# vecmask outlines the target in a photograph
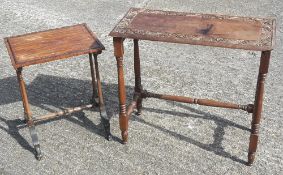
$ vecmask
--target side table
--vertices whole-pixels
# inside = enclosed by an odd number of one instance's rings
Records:
[[[153,10],[135,8],[131,8],[127,13],[115,27],[109,35],[113,37],[114,45],[114,54],[117,60],[119,92],[120,114],[119,112],[120,127],[122,134],[122,139],[125,144],[128,140],[128,120],[133,111],[137,108],[137,114],[141,114],[142,102],[143,98],[155,98],[200,105],[236,109],[240,109],[252,114],[252,119],[250,141],[248,155],[248,165],[251,165],[254,161],[259,135],[259,128],[262,109],[265,77],[267,76],[271,51],[274,47],[275,19],[270,19],[246,17],[240,17],[220,15],[188,13]],[[169,95],[158,94],[146,91],[142,88],[138,40],[146,40],[175,43],[198,45],[250,50],[257,51],[261,51],[261,55],[259,71],[256,89],[255,100],[253,104],[242,105],[231,103],[223,102],[207,99],[201,99]],[[123,56],[124,52],[123,41],[127,38],[131,38],[134,42],[134,61],[135,83],[135,92],[131,104],[126,108],[126,93],[123,68]]]
[[[37,133],[35,129],[35,124],[41,121],[51,119],[86,109],[89,109],[98,106],[100,110],[101,120],[102,123],[106,132],[106,138],[110,139],[110,124],[106,112],[103,99],[101,83],[98,66],[97,55],[101,53],[105,49],[94,33],[90,30],[86,24],[80,24],[76,25],[27,34],[9,37],[4,39],[12,64],[16,71],[23,103],[25,121],[29,129],[32,140],[32,142],[36,152],[36,158],[40,160],[42,156]],[[89,54],[89,59],[91,72],[93,91],[93,95],[90,104],[72,108],[67,108],[62,111],[57,112],[38,117],[33,117],[30,108],[24,80],[22,74],[23,67],[68,58],[75,56],[83,55],[84,54]]]

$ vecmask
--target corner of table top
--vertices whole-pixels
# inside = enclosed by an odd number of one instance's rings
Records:
[[[105,50],[105,47],[98,38],[95,32],[92,31],[86,23],[83,23],[79,25],[82,25],[86,28],[89,33],[99,45],[101,48],[101,50]]]
[[[11,37],[4,37],[3,39],[6,46],[6,48],[8,52],[12,65],[13,66],[15,70],[19,68],[20,67],[16,65],[18,64],[16,64],[13,52],[9,42],[9,38]]]

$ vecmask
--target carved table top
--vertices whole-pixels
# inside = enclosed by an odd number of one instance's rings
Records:
[[[274,45],[275,19],[244,17],[220,15],[188,13],[167,11],[152,10],[135,8],[131,8],[111,32],[109,36],[116,37],[129,38],[146,40],[179,43],[230,48],[262,51],[272,50]]]
[[[92,31],[88,28],[86,24],[80,24],[61,28],[38,32],[22,35],[9,37],[4,39],[7,48],[13,65],[15,69],[21,67],[27,66],[35,64],[43,63],[55,60],[67,58],[73,56],[89,53],[94,53],[99,52],[104,49],[104,47]]]

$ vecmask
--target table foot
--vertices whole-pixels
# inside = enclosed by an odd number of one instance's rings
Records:
[[[43,156],[41,152],[40,145],[36,145],[35,148],[36,153],[35,156],[38,161],[40,161],[41,160]]]
[[[33,125],[29,126],[29,129],[32,140],[32,143],[34,147],[35,151],[35,156],[37,160],[41,160],[41,159],[43,156],[41,152],[40,146],[37,133],[35,129],[35,127],[36,126]]]
[[[104,117],[107,117],[105,110],[104,112],[101,112],[101,122],[104,128],[105,133],[105,137],[108,141],[112,140],[112,136],[110,130],[110,121]]]
[[[143,100],[141,96],[137,101],[137,110],[136,115],[138,115],[138,116],[142,114],[142,100]]]
[[[248,155],[248,160],[247,165],[250,166],[254,163],[255,157],[255,152],[249,152]]]
[[[122,142],[123,144],[127,144],[128,140],[128,131],[123,131],[121,132],[122,138]]]

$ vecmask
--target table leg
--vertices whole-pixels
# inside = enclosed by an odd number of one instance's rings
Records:
[[[96,82],[95,73],[93,59],[92,60],[92,55],[90,52],[89,57],[89,58],[91,73],[92,81],[93,93],[92,97],[91,102],[93,105],[98,106],[98,102],[99,104],[98,99],[97,89]]]
[[[142,93],[141,76],[140,62],[139,49],[138,40],[136,39],[134,39],[134,64],[135,80],[135,92],[140,94]],[[142,96],[140,96],[140,97],[137,101],[137,115],[141,115],[142,103]]]
[[[248,159],[248,165],[252,165],[254,161],[258,142],[259,134],[259,129],[261,116],[263,100],[264,88],[264,84],[266,76],[267,76],[270,58],[271,51],[263,51],[261,55],[260,65],[259,70],[256,92],[255,96],[254,109],[252,118],[251,131],[249,148]]]
[[[42,158],[41,149],[40,151],[40,146],[36,130],[35,129],[35,125],[33,121],[32,115],[29,104],[27,95],[25,83],[22,74],[22,68],[18,68],[16,71],[19,84],[20,88],[20,90],[22,98],[24,110],[24,114],[26,122],[29,128],[30,133],[32,140],[33,145],[35,149],[36,153],[35,155],[38,160],[39,160]]]
[[[106,112],[105,105],[104,103],[102,89],[100,77],[98,63],[97,58],[97,54],[93,54],[94,59],[95,63],[95,71],[97,83],[97,89],[99,101],[99,106],[101,118],[101,121],[104,127],[106,134],[106,139],[109,140],[111,139],[110,126],[110,124],[108,116]]]
[[[119,121],[123,143],[127,143],[128,137],[128,117],[126,113],[126,93],[124,77],[123,64],[123,56],[124,52],[123,43],[123,38],[118,38],[114,37],[113,39],[114,47],[114,54],[116,58],[117,62],[118,75],[118,79],[119,107]]]

